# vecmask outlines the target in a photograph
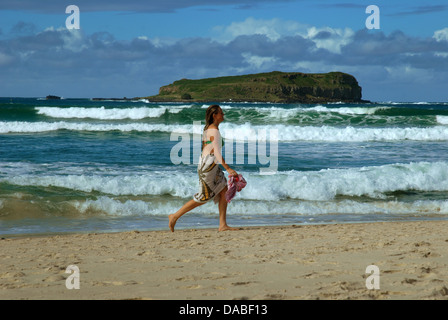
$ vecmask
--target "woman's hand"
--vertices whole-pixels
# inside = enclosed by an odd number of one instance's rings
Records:
[[[229,167],[229,168],[225,170],[230,174],[228,175],[237,176],[238,176],[237,172]]]

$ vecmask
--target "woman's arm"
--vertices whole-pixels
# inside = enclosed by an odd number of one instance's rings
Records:
[[[235,170],[234,170],[227,164],[222,156],[221,150],[222,148],[222,138],[219,132],[219,130],[215,129],[209,129],[207,130],[207,134],[209,137],[209,141],[211,141],[212,142],[210,147],[214,150],[214,154],[217,160],[217,163],[222,165],[227,172],[231,175],[232,175],[236,176],[237,174]]]

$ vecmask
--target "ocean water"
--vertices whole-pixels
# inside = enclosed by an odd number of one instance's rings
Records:
[[[402,103],[386,102],[367,104],[313,104],[221,103],[226,119],[219,127],[226,143],[223,152],[231,166],[245,177],[248,184],[228,206],[228,223],[232,226],[306,224],[448,219],[448,103]],[[173,213],[197,191],[196,157],[207,104],[153,103],[146,101],[93,101],[89,99],[48,100],[29,98],[0,98],[0,235],[82,232],[108,232],[132,230],[167,230],[168,214]],[[193,210],[178,221],[177,229],[218,227],[218,207],[211,202]],[[274,168],[272,174],[264,174],[263,169]],[[253,142],[243,137],[256,137]]]

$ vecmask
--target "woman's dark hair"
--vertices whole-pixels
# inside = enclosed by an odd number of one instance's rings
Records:
[[[205,120],[205,124],[203,132],[202,147],[203,149],[205,145],[205,133],[208,128],[213,122],[214,121],[213,116],[215,114],[220,110],[220,106],[218,105],[210,105],[206,111]]]
[[[220,107],[219,105],[210,105],[207,110],[206,113],[205,118],[205,122],[204,133],[213,122],[213,115],[217,113],[219,111]]]

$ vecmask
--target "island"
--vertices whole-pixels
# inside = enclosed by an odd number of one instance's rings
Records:
[[[273,72],[192,80],[188,79],[182,79],[160,88],[158,95],[138,98],[139,99],[146,99],[152,102],[260,102],[285,103],[315,103],[338,102],[369,102],[362,99],[362,89],[354,76],[340,72],[334,72],[315,74],[295,72],[287,72],[273,71]]]
[[[61,100],[61,97],[53,95],[47,95],[46,98],[46,100]]]

